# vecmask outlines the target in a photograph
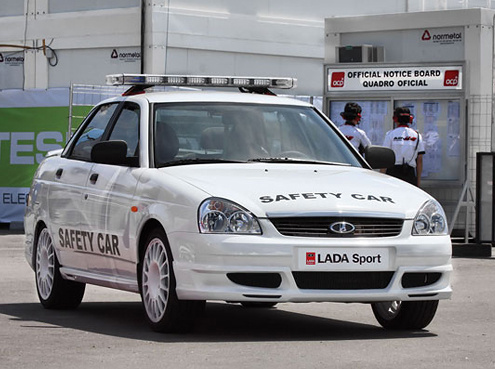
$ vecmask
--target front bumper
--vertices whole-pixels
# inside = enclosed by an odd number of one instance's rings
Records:
[[[401,236],[376,239],[366,238],[310,238],[282,236],[265,224],[263,228],[265,232],[262,236],[198,234],[179,232],[168,235],[173,255],[178,298],[190,300],[255,301],[288,302],[359,302],[432,300],[447,299],[451,297],[450,277],[452,272],[451,257],[451,244],[449,236],[410,236],[411,222],[406,221]],[[341,256],[348,251],[349,259],[354,255],[387,255],[384,264],[364,265],[336,261],[317,265],[306,265],[302,259],[308,250],[329,254],[335,249]]]

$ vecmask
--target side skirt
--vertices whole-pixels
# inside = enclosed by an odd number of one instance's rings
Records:
[[[136,280],[97,273],[93,273],[77,269],[65,267],[60,267],[60,273],[64,279],[106,287],[121,290],[132,292],[139,293],[139,288]]]

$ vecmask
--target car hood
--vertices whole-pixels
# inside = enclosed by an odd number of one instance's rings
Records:
[[[284,164],[247,163],[245,164],[212,164],[177,166],[162,169],[177,179],[181,180],[213,197],[218,197],[230,200],[242,206],[259,217],[290,216],[327,216],[341,214],[349,216],[372,216],[414,218],[422,204],[432,198],[428,194],[416,187],[394,178],[368,169],[334,165]]]

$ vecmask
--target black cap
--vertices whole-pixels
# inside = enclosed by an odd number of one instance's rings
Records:
[[[397,107],[394,111],[394,117],[396,118],[397,122],[403,124],[407,124],[411,123],[411,116],[410,109],[406,107]]]
[[[346,120],[352,120],[356,118],[361,112],[362,110],[360,105],[356,103],[352,102],[348,102],[345,106],[344,110],[345,111],[341,112],[341,116]]]

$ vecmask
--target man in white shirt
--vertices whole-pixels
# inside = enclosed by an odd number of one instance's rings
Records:
[[[348,102],[345,106],[344,111],[340,113],[342,117],[345,121],[344,125],[339,127],[340,130],[356,149],[362,154],[363,154],[366,147],[370,146],[371,142],[367,136],[364,130],[357,128],[357,126],[361,119],[361,112],[362,110],[359,104],[352,102]]]
[[[422,158],[425,152],[425,147],[421,134],[408,126],[413,122],[413,117],[408,107],[399,107],[394,110],[393,118],[398,127],[386,133],[383,146],[391,148],[394,151],[396,160],[394,166],[386,169],[386,173],[390,175],[401,179],[419,187],[420,183],[423,164]]]

